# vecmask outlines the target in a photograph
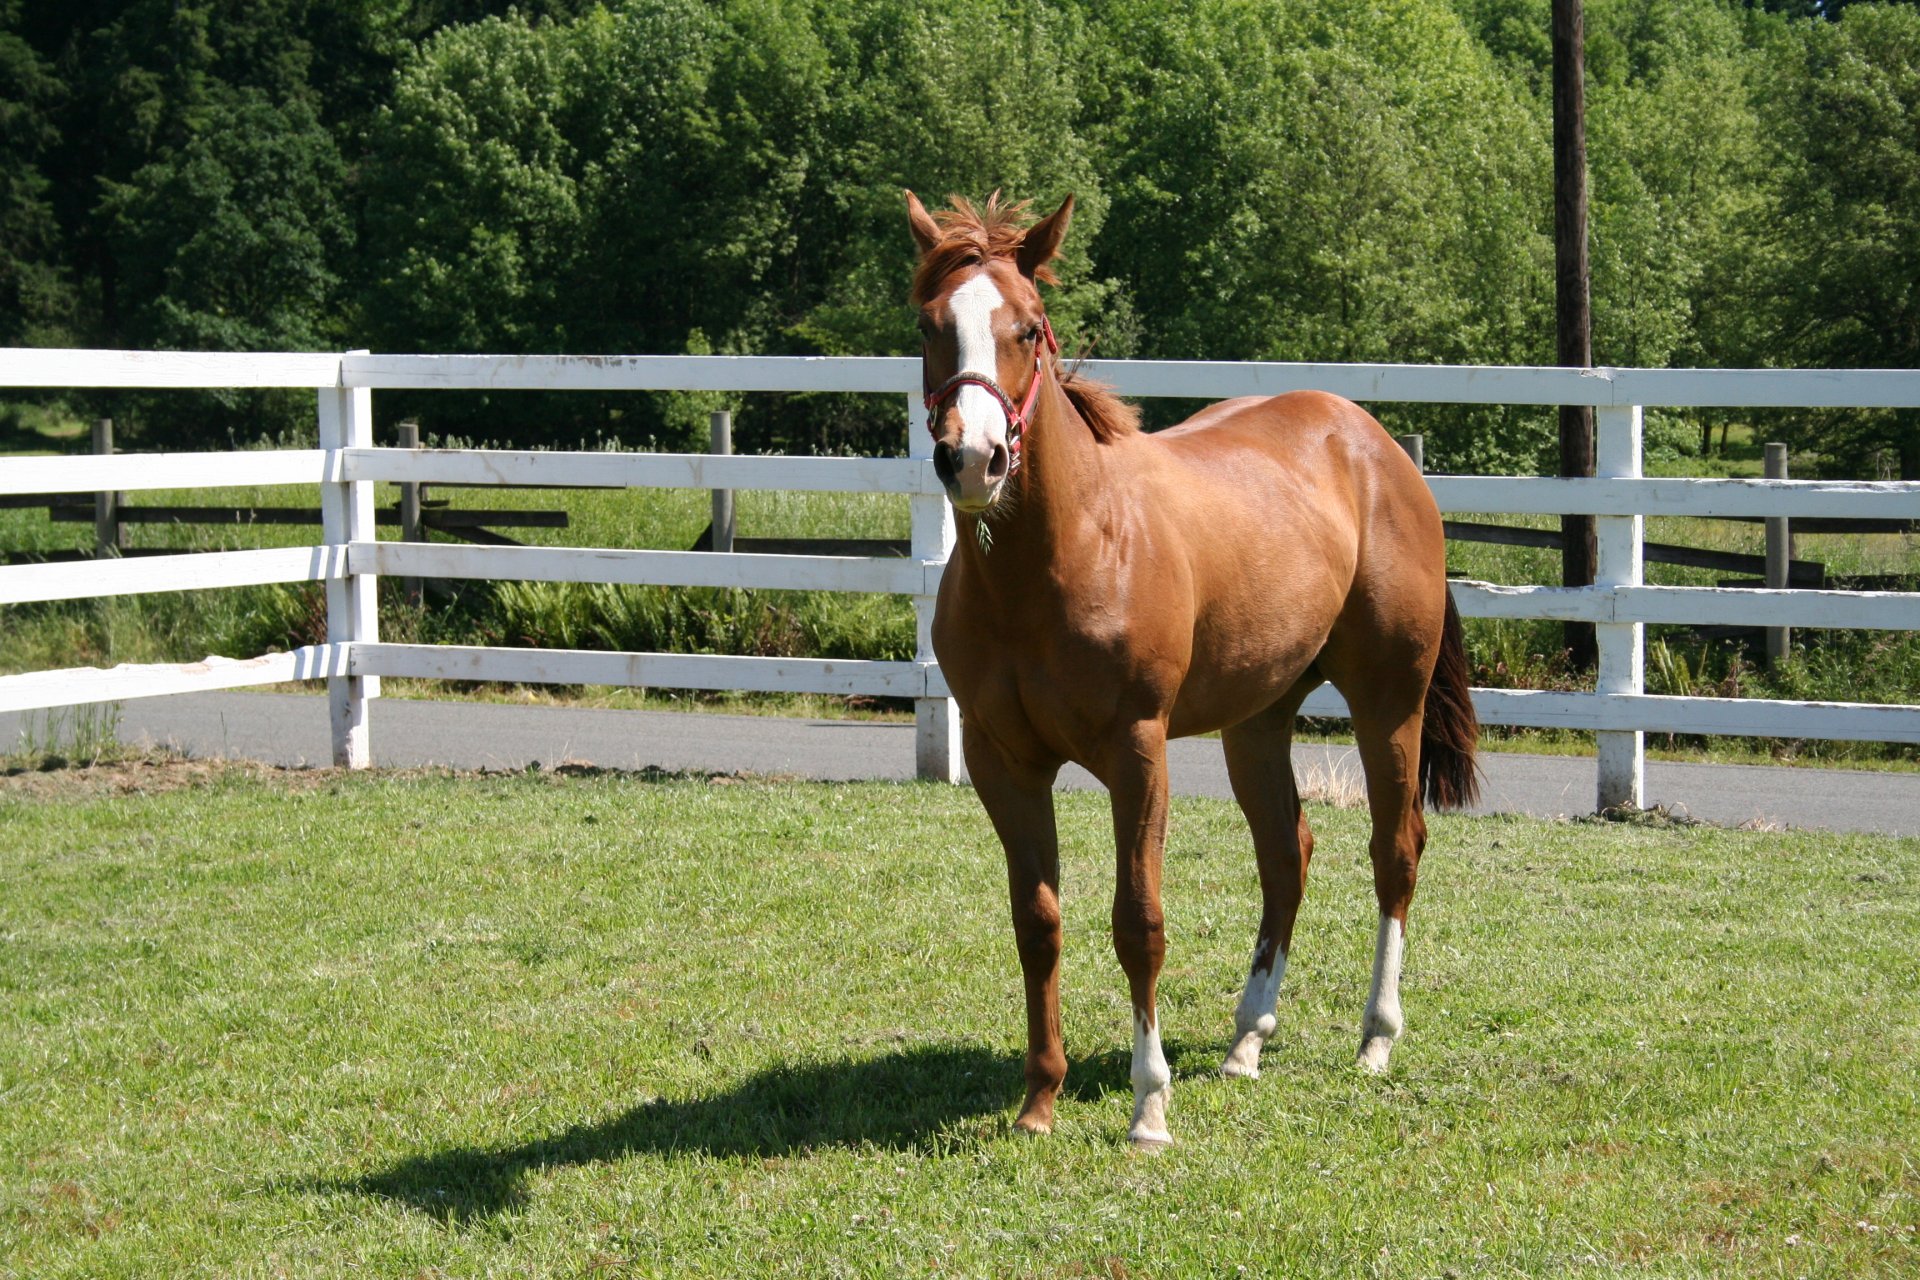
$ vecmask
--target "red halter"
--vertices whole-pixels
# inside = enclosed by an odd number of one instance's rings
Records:
[[[990,375],[969,371],[957,373],[925,397],[925,405],[931,414],[937,414],[945,403],[956,396],[961,387],[968,384],[977,385],[989,392],[1003,407],[1009,422],[1009,475],[1019,471],[1024,433],[1037,398],[1042,378],[1042,355],[1036,350],[1034,373],[1024,399],[1017,407],[1008,393]],[[1041,325],[1049,352],[1058,354],[1059,346],[1049,320],[1043,314]]]

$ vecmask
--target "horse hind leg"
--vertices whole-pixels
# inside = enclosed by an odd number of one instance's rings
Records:
[[[1405,1028],[1399,989],[1405,946],[1407,916],[1428,831],[1422,811],[1418,776],[1422,715],[1420,699],[1411,699],[1411,713],[1383,714],[1375,707],[1357,706],[1349,695],[1355,734],[1367,779],[1372,829],[1370,845],[1379,915],[1370,992],[1364,1012],[1358,1063],[1376,1074],[1386,1069],[1394,1043]]]
[[[1276,1030],[1275,1004],[1290,950],[1292,932],[1303,895],[1314,840],[1300,804],[1291,758],[1291,740],[1297,707],[1318,680],[1303,683],[1272,709],[1223,732],[1223,744],[1234,794],[1251,829],[1261,889],[1262,912],[1248,977],[1236,1009],[1234,1038],[1221,1069],[1229,1077],[1258,1078],[1260,1052]]]

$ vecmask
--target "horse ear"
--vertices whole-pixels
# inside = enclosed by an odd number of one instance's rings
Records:
[[[929,253],[942,238],[938,225],[912,190],[906,190],[905,195],[911,232],[921,255]]]
[[[1017,253],[1017,264],[1020,271],[1029,278],[1034,278],[1058,253],[1069,226],[1074,205],[1074,196],[1070,193],[1055,212],[1029,229]]]

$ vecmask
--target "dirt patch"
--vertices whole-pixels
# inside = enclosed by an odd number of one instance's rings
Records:
[[[202,788],[233,780],[262,781],[287,790],[312,790],[338,777],[340,770],[286,768],[239,760],[198,759],[156,754],[85,766],[48,769],[8,768],[0,772],[0,796],[53,800],[120,795],[159,794],[186,789]]]
[[[152,795],[241,781],[264,784],[285,792],[308,792],[352,778],[378,777],[383,779],[541,777],[551,779],[620,779],[646,783],[695,781],[711,785],[776,784],[795,780],[790,776],[667,770],[649,766],[636,769],[614,769],[570,762],[549,766],[536,763],[524,769],[451,770],[434,768],[384,769],[351,772],[329,767],[287,767],[236,759],[209,759],[154,753],[105,762],[44,769],[0,765],[0,797],[53,801],[121,795]]]

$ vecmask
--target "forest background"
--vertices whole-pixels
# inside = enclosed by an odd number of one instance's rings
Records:
[[[1080,201],[1062,285],[1049,302],[1069,350],[1109,357],[1540,364],[1553,362],[1549,0],[1083,0],[1036,6],[980,0],[643,0],[610,6],[565,0],[209,0],[0,0],[0,344],[156,349],[894,355],[915,350],[901,190]],[[1920,9],[1836,1],[1592,0],[1586,5],[1595,361],[1620,366],[1914,367],[1920,344]],[[431,438],[699,448],[708,401],[697,396],[381,395],[382,423],[418,415]],[[188,395],[66,393],[70,412],[114,416],[129,447],[215,447],[311,432],[310,398],[275,391]],[[1411,406],[1385,409],[1391,428],[1426,432],[1432,469],[1550,471],[1556,439],[1550,410]],[[1785,415],[1766,431],[1795,445],[1796,471],[1920,478],[1920,413],[1893,411]],[[872,397],[760,397],[735,431],[747,450],[900,452],[899,407]],[[1654,414],[1650,447],[1688,454],[1711,448],[1715,413]]]

